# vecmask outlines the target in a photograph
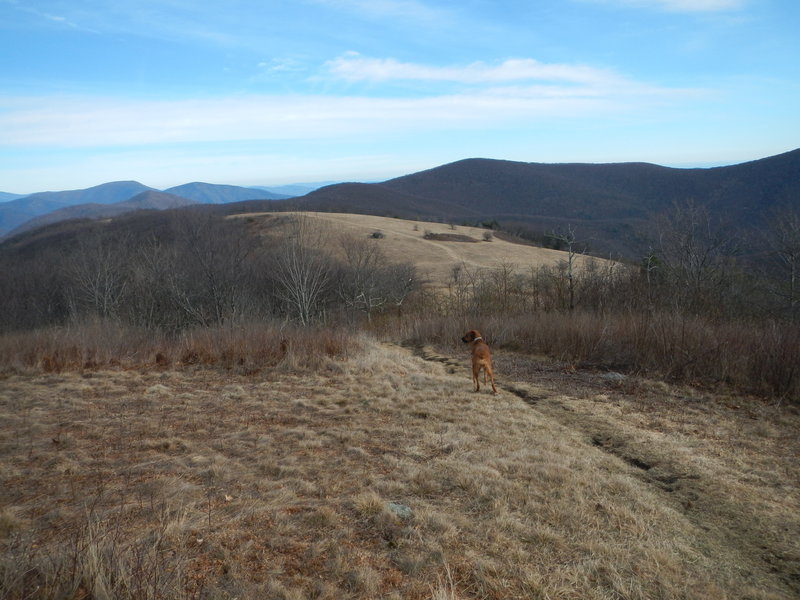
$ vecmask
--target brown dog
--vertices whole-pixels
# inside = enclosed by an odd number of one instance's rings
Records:
[[[461,338],[464,343],[470,344],[471,348],[472,368],[472,375],[476,393],[480,390],[479,374],[482,368],[484,372],[484,385],[486,384],[487,376],[488,375],[494,395],[497,393],[494,381],[491,357],[488,345],[483,339],[480,333],[475,330],[470,330]]]

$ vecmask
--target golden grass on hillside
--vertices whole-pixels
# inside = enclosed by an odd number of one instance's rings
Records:
[[[484,241],[484,235],[488,230],[474,227],[412,221],[385,217],[352,214],[304,212],[302,216],[326,231],[330,252],[336,252],[339,241],[348,235],[365,238],[379,231],[384,237],[377,241],[388,260],[395,262],[411,262],[416,266],[422,276],[436,286],[444,285],[450,280],[454,267],[465,267],[469,270],[507,268],[526,270],[543,266],[557,266],[568,257],[565,252],[550,249],[518,244],[495,238],[490,241]],[[300,213],[249,213],[230,217],[252,219],[258,224],[259,218],[268,228],[290,224],[290,218],[296,218]],[[472,239],[475,243],[442,241],[437,236],[461,236]],[[576,268],[582,268],[588,260],[600,260],[582,256],[576,256]]]
[[[400,348],[362,340],[362,352],[322,360],[315,371],[263,370],[258,375],[193,366],[139,370],[107,369],[6,375],[0,397],[0,595],[9,598],[451,598],[641,598],[792,598],[800,591],[798,572],[798,416],[792,412],[733,408],[734,399],[715,399],[640,381],[612,384],[544,370],[523,358],[497,353],[500,395],[472,394],[464,360],[425,361]]]

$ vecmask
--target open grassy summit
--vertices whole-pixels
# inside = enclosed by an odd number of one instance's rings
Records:
[[[0,533],[1,537],[0,588],[5,598],[459,598],[575,598],[790,599],[800,593],[797,414],[731,396],[717,396],[637,378],[620,379],[577,373],[506,351],[495,353],[500,395],[471,394],[465,356],[456,348],[418,352],[360,337],[347,342],[348,354],[326,357],[313,369],[302,368],[291,356],[257,373],[179,364],[168,367],[32,373],[4,376],[0,398]]]

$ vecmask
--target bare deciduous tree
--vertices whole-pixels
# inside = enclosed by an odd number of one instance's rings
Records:
[[[793,322],[798,318],[798,309],[800,309],[800,247],[800,212],[792,206],[786,206],[774,212],[769,219],[765,236],[772,254],[776,260],[777,272],[772,292],[779,297],[783,305],[788,312],[789,319]]]
[[[192,320],[204,325],[219,323],[239,315],[242,311],[254,244],[241,230],[238,223],[230,222],[215,216],[187,214],[176,222],[175,232],[178,245],[176,258],[179,264],[169,274],[169,284],[174,300]]]
[[[353,236],[343,236],[340,243],[344,253],[345,261],[337,287],[339,297],[346,307],[364,312],[370,321],[374,311],[389,305],[400,308],[407,297],[417,285],[416,270],[411,263],[390,263],[381,248],[379,240],[374,238],[357,238]]]
[[[417,275],[416,267],[409,262],[391,264],[387,268],[387,292],[388,302],[399,309],[411,293],[419,287],[419,281]]]
[[[129,273],[125,259],[125,240],[113,240],[100,233],[79,240],[77,249],[70,258],[66,268],[67,274],[71,283],[70,294],[71,303],[74,314],[90,313],[103,318],[117,318],[120,304],[126,291],[129,279]]]
[[[382,271],[386,264],[385,256],[378,244],[378,239],[365,239],[352,236],[345,236],[339,241],[345,257],[345,265],[337,286],[338,295],[347,307],[365,312],[369,320],[373,311],[386,303],[387,299],[385,292],[382,288]]]
[[[320,249],[325,247],[325,234],[319,226],[314,224],[306,217],[300,216],[294,222],[288,240],[276,255],[275,275],[280,288],[280,294],[293,316],[303,325],[308,325],[322,316],[324,312],[324,297],[330,284],[333,270],[331,261]]]
[[[657,217],[658,243],[658,257],[663,265],[662,274],[665,278],[663,290],[669,293],[672,302],[676,308],[685,309],[695,312],[714,309],[714,305],[720,302],[724,288],[729,284],[732,260],[738,248],[738,242],[734,235],[720,223],[713,222],[707,207],[689,202],[674,204],[671,210]]]
[[[567,259],[562,266],[567,278],[568,298],[568,307],[571,312],[575,307],[575,265],[577,254],[577,238],[572,225],[568,225],[566,231],[549,233],[550,237],[561,244],[567,253]]]

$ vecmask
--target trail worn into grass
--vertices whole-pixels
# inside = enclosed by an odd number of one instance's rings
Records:
[[[428,351],[424,359],[405,349],[371,343],[361,357],[335,362],[316,373],[295,374],[277,369],[246,376],[213,369],[119,370],[13,375],[0,382],[0,597],[226,598],[719,598],[789,599],[798,596],[799,503],[797,414],[739,398],[718,398],[648,382],[564,372],[523,357],[496,353],[500,395],[472,394],[465,357]]]
[[[630,475],[652,487],[660,496],[662,502],[685,515],[696,528],[698,541],[720,560],[720,564],[747,577],[758,573],[777,578],[794,595],[800,596],[800,439],[797,434],[800,423],[796,409],[766,404],[760,399],[714,393],[611,373],[576,371],[569,365],[560,365],[521,354],[495,352],[495,362],[508,378],[498,386],[529,404],[533,410],[584,436],[587,442],[627,464]],[[415,350],[423,359],[444,364],[451,373],[459,373],[465,381],[469,378],[468,363],[445,351],[424,347]]]

